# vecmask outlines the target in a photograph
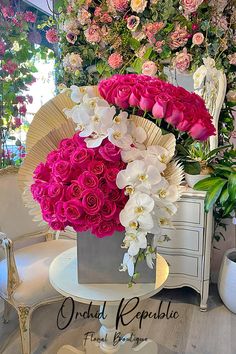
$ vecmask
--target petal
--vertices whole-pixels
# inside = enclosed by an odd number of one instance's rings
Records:
[[[136,256],[138,254],[140,247],[139,248],[139,243],[136,241],[134,241],[130,243],[130,246],[128,250],[129,255],[134,256]]]

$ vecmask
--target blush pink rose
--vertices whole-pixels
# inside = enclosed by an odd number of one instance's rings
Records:
[[[95,43],[99,43],[101,40],[100,27],[94,24],[93,24],[84,31],[85,39],[86,37],[87,42],[94,44]]]
[[[90,215],[94,215],[98,213],[101,209],[103,207],[104,201],[104,195],[103,193],[99,188],[92,190],[87,190],[83,192],[82,201],[82,205],[86,213]]]
[[[59,39],[58,33],[56,29],[54,28],[52,28],[46,31],[46,38],[48,42],[54,44],[54,43],[58,43]]]
[[[116,229],[116,226],[114,222],[110,220],[111,221],[105,220],[103,220],[97,227],[93,227],[92,229],[92,233],[96,235],[97,237],[102,238],[108,236],[112,236]]]
[[[185,14],[190,14],[196,11],[201,4],[202,4],[204,0],[182,0],[181,3],[184,9]]]
[[[98,187],[98,179],[96,175],[88,171],[85,171],[78,177],[78,181],[82,189],[93,189]]]
[[[188,53],[186,48],[184,48],[182,52],[176,54],[176,56],[173,61],[173,65],[178,71],[182,72],[186,71],[189,67],[192,60],[192,55]]]
[[[192,42],[194,45],[198,45],[198,46],[202,44],[204,40],[204,35],[200,32],[198,32],[194,34],[192,38]]]
[[[156,64],[152,61],[147,61],[143,63],[142,68],[142,74],[150,76],[155,76],[157,72],[157,68]]]
[[[99,148],[99,153],[102,157],[104,160],[114,162],[119,161],[121,158],[121,153],[120,155],[121,149],[114,145],[110,142],[106,142],[104,145]]]
[[[116,52],[112,54],[111,54],[108,59],[108,63],[111,68],[113,69],[117,69],[121,67],[123,63],[123,58],[121,54]]]

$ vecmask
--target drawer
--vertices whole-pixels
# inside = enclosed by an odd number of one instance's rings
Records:
[[[201,277],[201,257],[194,256],[188,255],[172,254],[172,255],[164,253],[165,252],[159,252],[166,260],[168,262],[169,266],[170,275],[173,276],[177,276],[192,277],[196,279],[200,279]]]
[[[183,252],[186,253],[190,253],[198,255],[202,255],[203,235],[203,228],[194,228],[187,226],[178,226],[177,225],[175,229],[168,229],[166,228],[162,229],[162,235],[159,239],[158,244],[158,250],[162,251],[166,251],[174,253],[178,252],[179,253]],[[164,236],[165,234],[168,238],[168,241]]]
[[[203,227],[204,225],[204,200],[200,199],[187,199],[183,198],[178,201],[177,204],[178,209],[176,214],[172,218],[174,226],[175,225],[190,225],[198,227]]]

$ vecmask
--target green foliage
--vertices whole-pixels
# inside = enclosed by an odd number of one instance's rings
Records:
[[[217,232],[218,228],[224,226],[223,220],[231,217],[236,210],[236,149],[232,147],[230,149],[226,149],[222,155],[218,155],[214,162],[211,165],[213,169],[210,177],[200,181],[195,184],[194,189],[206,191],[205,204],[205,211],[208,212],[212,208],[214,208],[215,226],[215,237],[217,241],[223,236]]]

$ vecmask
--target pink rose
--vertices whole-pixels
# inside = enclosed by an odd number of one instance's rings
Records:
[[[107,161],[115,162],[120,160],[121,158],[121,153],[120,155],[121,149],[114,145],[110,142],[106,142],[104,145],[99,148],[99,152],[103,159]]]
[[[36,22],[37,17],[34,13],[30,11],[26,11],[23,16],[25,21],[27,22],[34,23]]]
[[[194,45],[198,45],[198,46],[202,44],[204,40],[204,35],[200,32],[198,32],[194,34],[192,38],[192,42]]]
[[[39,182],[37,180],[37,182],[31,185],[31,192],[33,196],[34,199],[40,203],[43,197],[47,195],[47,188],[48,184],[47,183]]]
[[[185,14],[189,14],[195,12],[198,8],[203,2],[205,0],[182,0],[181,3],[184,9],[185,13]]]
[[[111,80],[104,80],[100,81],[99,86],[98,85],[99,92],[101,96],[102,97],[108,101],[106,102],[110,103],[115,104],[113,95],[112,95],[114,88],[118,86],[118,82],[115,80],[109,79]]]
[[[113,216],[116,212],[116,205],[113,201],[107,200],[106,201],[104,204],[103,208],[101,210],[101,214],[103,218],[103,219],[107,220],[112,219]]]
[[[82,205],[86,213],[90,215],[94,215],[98,213],[101,209],[103,207],[104,201],[104,195],[101,190],[97,188],[98,189],[90,190],[90,189],[83,192],[82,199]]]
[[[65,181],[69,180],[71,171],[71,165],[69,161],[58,160],[53,164],[52,171],[54,176],[57,180],[65,182]]]
[[[117,69],[121,67],[123,63],[123,59],[122,55],[116,52],[112,54],[111,54],[108,59],[108,63],[111,68],[113,69]]]
[[[84,34],[87,41],[88,42],[93,44],[98,43],[101,41],[101,37],[100,30],[99,26],[93,24],[84,31]]]
[[[0,55],[4,55],[5,54],[6,46],[4,42],[2,41],[0,41]]]
[[[81,202],[76,199],[73,199],[66,202],[64,207],[65,209],[65,213],[67,220],[71,223],[79,223],[79,220],[83,214],[84,213],[83,208]]]
[[[133,88],[132,86],[132,91],[130,96],[129,99],[129,105],[133,106],[134,107],[138,107],[140,100],[142,91],[143,92],[145,92],[145,86],[139,83],[137,83]]]
[[[43,196],[43,198],[42,198],[40,203],[41,207],[43,213],[45,213],[53,215],[54,213],[54,202],[51,198],[47,196]]]
[[[92,227],[92,233],[96,235],[97,237],[102,238],[108,236],[112,236],[115,231],[116,227],[116,226],[113,221],[108,221],[104,220],[96,227]]]
[[[141,93],[141,96],[139,106],[143,111],[151,111],[155,103],[155,98],[151,95],[148,93]]]
[[[48,196],[54,199],[54,201],[56,200],[60,200],[62,197],[64,193],[64,187],[62,183],[53,182],[49,184],[48,189]]]
[[[98,186],[101,191],[102,191],[105,196],[107,196],[109,193],[111,189],[108,185],[107,180],[103,177],[101,178],[100,178],[99,182],[99,186]]]
[[[119,201],[122,195],[121,193],[121,189],[120,191],[117,187],[117,189],[112,189],[109,193],[108,199],[114,202],[115,202]]]
[[[52,229],[55,230],[59,230],[63,231],[65,228],[65,224],[57,220],[52,220],[49,224]]]
[[[65,211],[65,206],[66,206],[65,202],[61,201],[57,201],[59,202],[56,202],[55,207],[55,213],[57,217],[57,218],[60,222],[65,223],[67,221],[67,217]]]
[[[33,173],[33,178],[45,181],[49,181],[50,177],[50,172],[51,172],[50,168],[46,162],[46,164],[42,163],[40,163],[36,168]]]
[[[147,61],[143,63],[142,68],[142,74],[150,76],[155,76],[157,72],[157,68],[156,64],[152,61]]]
[[[213,129],[209,129],[203,122],[199,121],[193,125],[189,131],[190,135],[195,139],[202,141],[207,139],[209,136],[214,135],[215,135],[215,133]]]
[[[47,162],[50,167],[52,164],[60,159],[60,155],[58,151],[51,151],[47,156]]]
[[[168,102],[170,101],[171,97],[168,93],[163,92],[163,93],[158,94],[156,97],[156,101],[152,109],[152,113],[155,118],[159,119],[164,117],[165,115],[166,110]]]
[[[61,141],[59,145],[59,149],[60,149],[64,150],[70,148],[74,148],[75,150],[76,146],[76,145],[74,141],[72,140],[74,139],[66,138],[62,140]]]
[[[115,88],[112,94],[114,97],[114,101],[117,106],[123,109],[125,109],[129,108],[129,100],[132,90],[131,92],[131,87],[124,84],[122,84],[118,86],[120,87]]]
[[[184,48],[182,52],[176,54],[176,56],[173,61],[173,65],[178,71],[183,72],[187,70],[189,68],[191,60],[192,60],[192,55],[188,53],[186,48]]]
[[[77,148],[72,155],[70,159],[71,162],[73,166],[82,165],[82,166],[88,163],[88,161],[92,158],[94,154],[94,150],[85,148]]]
[[[85,171],[78,177],[78,181],[82,188],[85,189],[93,189],[98,187],[98,179],[96,175],[90,172],[86,171]]]
[[[92,160],[88,166],[88,170],[96,175],[100,175],[104,173],[105,169],[105,165],[104,165],[103,161],[97,160],[93,160],[93,162]]]
[[[56,29],[54,28],[52,28],[46,31],[46,38],[48,42],[54,44],[54,43],[58,43],[59,39],[58,33]]]
[[[76,198],[79,199],[83,196],[82,195],[83,189],[78,181],[74,180],[73,180],[71,184],[67,187],[66,192],[66,199],[68,200]]]
[[[85,217],[85,219],[87,223],[89,226],[96,225],[96,226],[101,223],[102,219],[101,215],[102,214],[98,213],[94,215],[90,215],[86,214]]]
[[[105,174],[105,178],[107,182],[109,187],[112,189],[113,189],[117,188],[116,183],[116,178],[119,171],[119,169],[114,167],[115,168],[110,168],[106,170]]]
[[[165,117],[166,121],[171,124],[175,126],[177,124],[181,121],[182,121],[184,115],[183,114],[184,105],[177,101],[169,101],[167,107]]]

